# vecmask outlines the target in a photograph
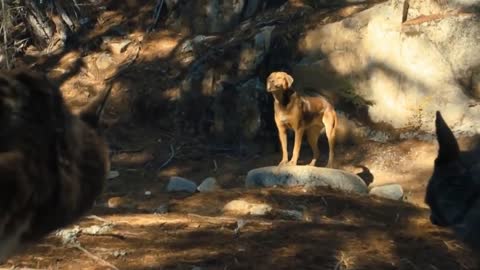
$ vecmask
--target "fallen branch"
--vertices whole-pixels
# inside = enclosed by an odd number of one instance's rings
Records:
[[[347,269],[349,269],[349,264],[350,266],[349,259],[349,258],[345,256],[344,252],[340,252],[340,257],[336,265],[335,264],[334,270]]]
[[[80,234],[89,236],[100,237],[109,237],[118,239],[122,240],[126,240],[128,238],[124,236],[124,235],[112,233],[90,233],[80,232]]]
[[[147,31],[147,32],[151,32],[156,26],[158,22],[160,15],[161,11],[165,1],[163,0],[157,0],[157,2],[154,10],[154,20],[152,24]]]
[[[169,164],[171,162],[175,155],[175,150],[173,146],[174,145],[170,145],[170,149],[171,153],[169,158],[158,168],[159,170],[163,168]]]
[[[218,217],[212,216],[207,216],[191,213],[187,213],[187,216],[191,218],[196,218],[200,219],[199,222],[201,222],[220,225],[221,224],[230,223],[237,224],[239,220],[242,220],[243,222],[252,224],[266,226],[270,226],[274,224],[271,222],[266,222],[261,220],[251,219],[247,219],[231,217],[217,216]]]
[[[65,23],[69,27],[71,31],[73,31],[75,30],[75,26],[73,22],[67,14],[66,12],[60,4],[61,3],[55,2],[55,5],[57,12]]]
[[[27,8],[26,19],[29,26],[36,41],[40,43],[42,47],[47,46],[50,40],[53,36],[53,28],[49,25],[48,20],[44,15],[40,8],[37,5],[36,1],[25,1],[26,7]]]
[[[460,10],[456,10],[446,13],[442,14],[422,15],[419,16],[415,18],[403,22],[402,26],[406,26],[417,25],[427,22],[436,21],[444,19],[448,17],[457,16],[472,16],[475,14],[467,12],[463,12]]]
[[[89,257],[102,264],[116,270],[120,270],[116,266],[97,256],[87,250],[79,245],[79,244],[72,246],[83,252]]]
[[[97,216],[95,215],[90,215],[85,217],[89,219],[93,219],[106,223],[112,223],[112,222],[105,219]]]

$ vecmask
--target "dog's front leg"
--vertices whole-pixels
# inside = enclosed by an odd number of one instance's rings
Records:
[[[302,140],[304,132],[304,128],[300,128],[295,130],[295,137],[293,153],[292,158],[288,163],[290,165],[297,165],[297,163],[299,156]]]
[[[277,125],[279,138],[282,150],[282,159],[279,165],[283,165],[287,163],[288,161],[287,141],[287,132],[286,128],[282,125]]]

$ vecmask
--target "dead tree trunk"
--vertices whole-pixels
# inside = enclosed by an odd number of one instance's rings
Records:
[[[45,1],[41,4],[33,0],[25,0],[23,3],[26,9],[25,18],[26,22],[30,29],[35,45],[41,49],[47,49],[46,52],[48,53],[62,48],[69,34],[74,33],[80,30],[81,26],[82,13],[78,4],[77,1]]]
[[[53,26],[51,22],[47,17],[45,11],[40,8],[36,1],[30,1],[26,0],[24,3],[26,10],[26,15],[25,19],[30,29],[34,43],[40,48],[46,48],[50,42],[53,36],[54,32]]]

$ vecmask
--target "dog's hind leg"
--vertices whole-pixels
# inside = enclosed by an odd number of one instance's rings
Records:
[[[309,165],[311,166],[315,166],[320,154],[318,147],[318,139],[322,131],[322,129],[318,127],[314,126],[309,129],[306,132],[308,142],[311,148],[313,153],[313,157],[312,160]]]
[[[326,167],[333,168],[334,166],[334,157],[335,137],[336,133],[337,119],[335,111],[331,110],[325,112],[322,121],[323,122],[325,126],[325,130],[328,141],[329,149],[329,155],[328,162]]]

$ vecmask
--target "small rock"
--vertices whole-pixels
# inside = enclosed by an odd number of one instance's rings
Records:
[[[225,205],[223,209],[225,213],[226,212],[230,212],[241,215],[251,215],[260,216],[268,214],[272,209],[271,205],[266,204],[256,203],[251,203],[244,200],[238,199],[240,200],[235,200],[231,201]]]
[[[145,193],[145,196],[151,196],[152,195],[151,191],[145,191],[144,195]]]
[[[168,205],[166,204],[162,204],[164,205],[161,205],[154,210],[154,213],[157,214],[164,214],[168,213]]]
[[[114,170],[111,171],[110,170],[107,176],[107,178],[108,180],[116,178],[120,176],[120,173],[118,171]]]
[[[377,186],[372,188],[369,193],[369,195],[372,195],[384,198],[395,200],[400,200],[403,198],[404,192],[402,186],[398,184],[391,184],[389,185]]]
[[[181,191],[186,192],[193,193],[197,190],[197,186],[194,182],[187,179],[175,176],[174,176],[172,177],[171,177],[167,186],[167,191],[170,192]]]
[[[127,251],[123,250],[116,250],[118,251],[114,251],[112,255],[117,258],[126,256],[128,253]]]
[[[219,189],[219,187],[214,177],[207,177],[197,188],[197,190],[200,192],[211,192]]]

